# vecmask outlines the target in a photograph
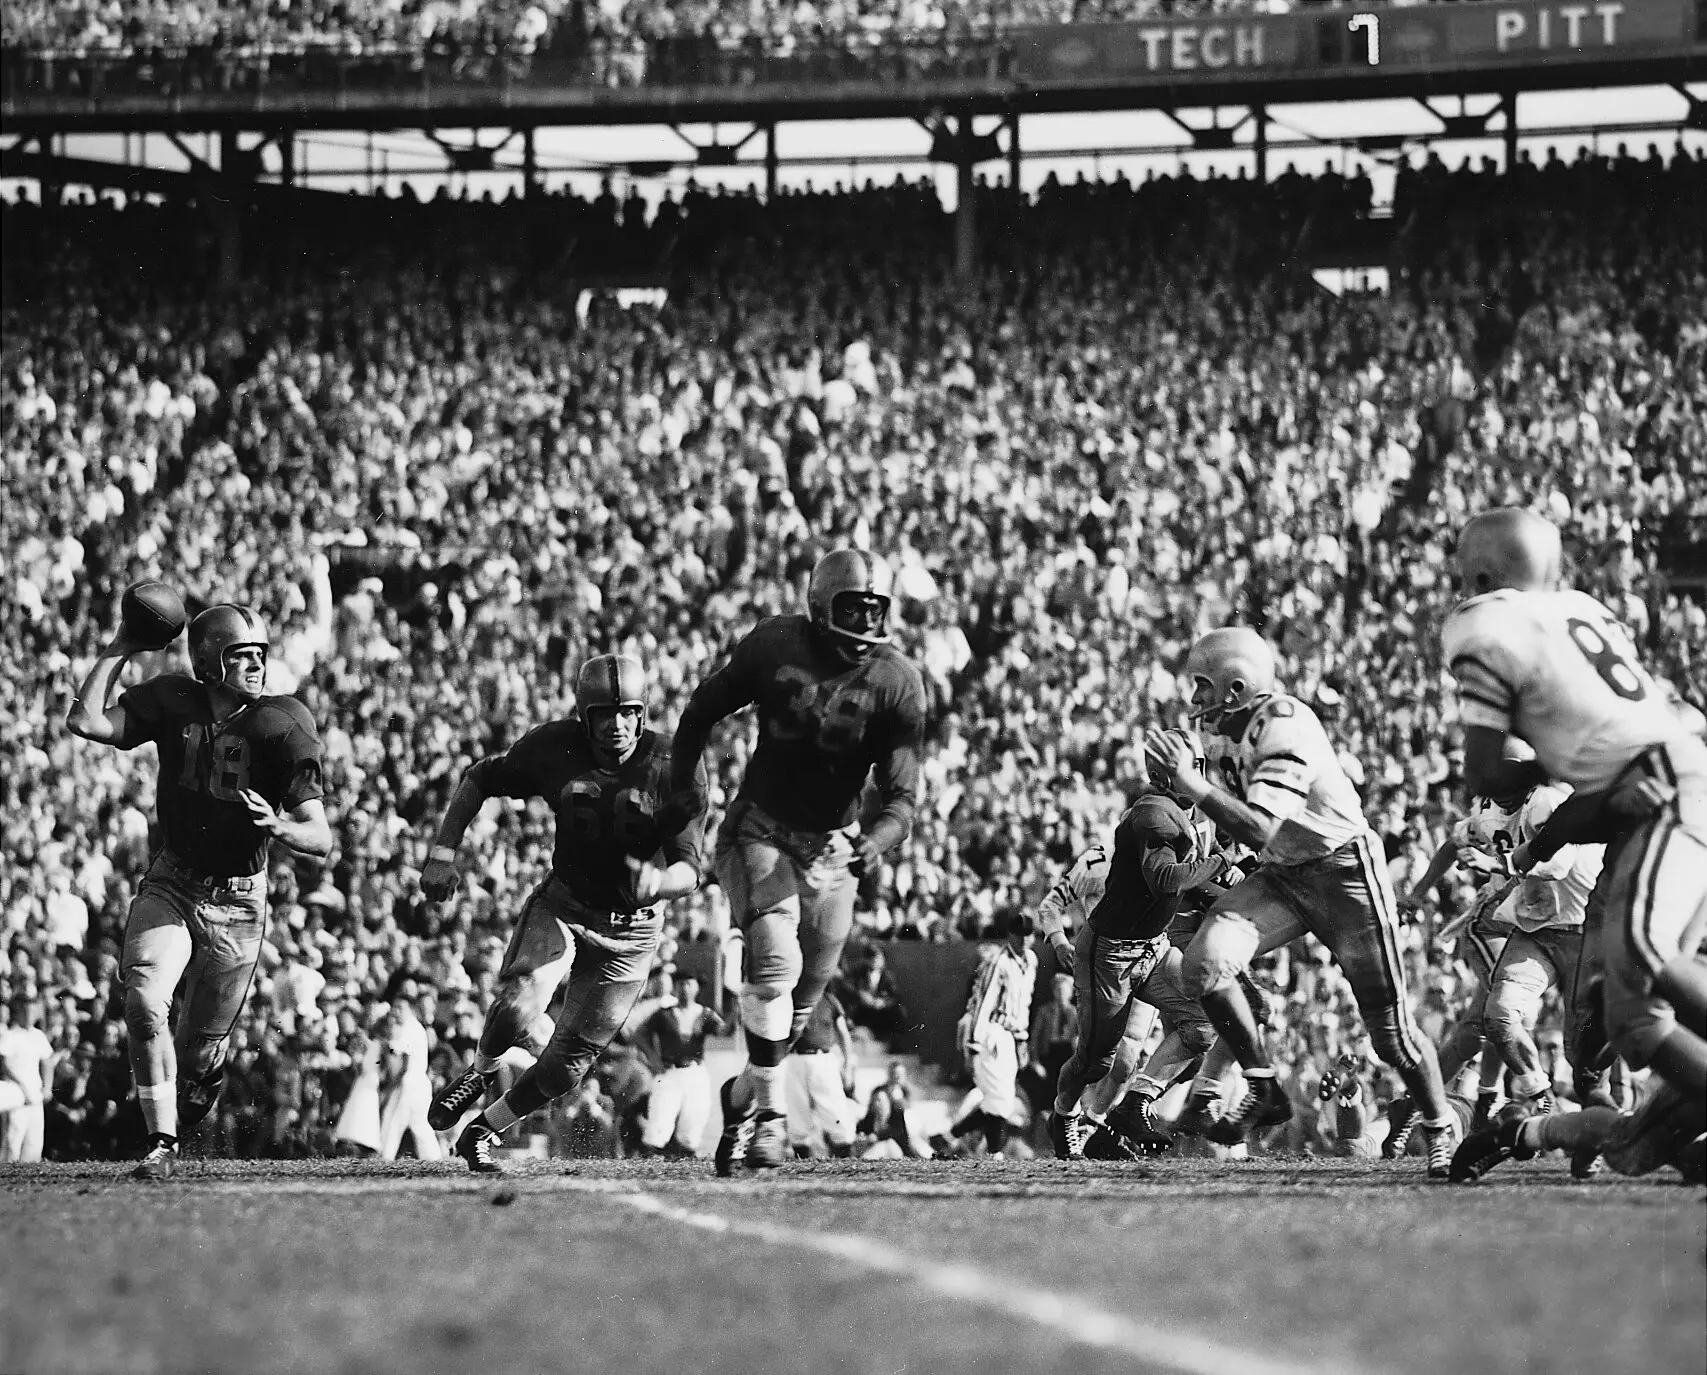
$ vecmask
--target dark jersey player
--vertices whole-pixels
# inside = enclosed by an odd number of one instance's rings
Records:
[[[703,868],[703,808],[672,821],[662,815],[668,790],[671,737],[646,728],[647,686],[641,662],[627,655],[601,655],[586,662],[576,680],[577,715],[527,731],[506,753],[478,761],[462,776],[441,821],[420,880],[423,893],[434,902],[449,897],[459,882],[456,847],[488,797],[545,798],[557,817],[551,874],[530,895],[512,934],[473,1064],[434,1099],[428,1122],[436,1131],[451,1128],[491,1087],[501,1055],[521,1045],[537,1058],[512,1087],[461,1134],[456,1151],[476,1173],[500,1170],[491,1150],[503,1131],[554,1099],[573,1092],[627,1018],[642,989],[662,932],[662,903],[695,891]],[[564,978],[570,981],[555,1027],[544,1013]],[[698,797],[707,791],[703,770],[694,778]]]
[[[1083,1127],[1074,1120],[1082,1092],[1110,1072],[1130,1018],[1143,1015],[1139,993],[1170,951],[1167,933],[1188,894],[1206,888],[1227,871],[1225,858],[1204,848],[1199,827],[1175,798],[1157,789],[1142,794],[1116,826],[1103,893],[1075,939],[1073,970],[1080,1024],[1073,1054],[1060,1071],[1051,1126],[1052,1145],[1059,1156],[1078,1155],[1081,1142],[1074,1137]]]
[[[885,563],[864,551],[845,549],[826,554],[815,567],[807,591],[808,614],[766,618],[740,641],[728,662],[697,687],[678,725],[671,780],[677,794],[691,794],[695,770],[716,722],[756,704],[760,739],[717,837],[715,869],[745,943],[744,985],[739,1004],[750,1062],[722,1091],[724,1129],[716,1153],[717,1172],[728,1175],[738,1155],[752,1169],[781,1165],[787,1151],[782,1065],[835,971],[852,923],[858,866],[870,866],[908,834],[917,798],[924,713],[923,683],[919,670],[888,643],[893,575]],[[862,832],[855,822],[868,776],[875,781],[879,811]]]
[[[306,855],[325,856],[332,844],[322,800],[321,753],[316,727],[306,708],[293,697],[263,695],[270,636],[259,616],[247,608],[220,604],[203,611],[188,626],[188,644],[194,678],[171,673],[137,683],[109,705],[109,697],[127,659],[140,650],[122,629],[101,653],[73,703],[66,725],[78,736],[127,751],[152,741],[157,747],[159,844],[128,914],[121,968],[130,1056],[148,1139],[136,1178],[169,1179],[178,1155],[178,1136],[211,1112],[223,1081],[227,1040],[244,1005],[265,932],[267,843],[274,839]],[[169,1025],[175,993],[180,1000],[175,1039]]]

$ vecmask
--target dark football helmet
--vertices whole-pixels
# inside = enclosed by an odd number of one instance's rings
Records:
[[[609,767],[627,760],[639,744],[647,707],[647,679],[639,659],[623,654],[606,654],[585,661],[577,677],[576,700],[581,717],[596,752]]]
[[[250,699],[261,694],[231,680],[228,654],[239,647],[258,646],[263,653],[263,669],[270,650],[270,635],[264,622],[253,609],[233,604],[219,604],[204,609],[189,623],[187,640],[193,673],[199,681],[224,687]]]

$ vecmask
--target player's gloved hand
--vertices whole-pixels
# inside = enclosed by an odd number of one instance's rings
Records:
[[[444,902],[459,888],[461,874],[455,860],[429,858],[422,868],[419,885],[423,896],[432,902]]]
[[[1074,965],[1074,947],[1064,934],[1057,934],[1051,938],[1050,944],[1052,952],[1059,968],[1065,972],[1072,973]]]

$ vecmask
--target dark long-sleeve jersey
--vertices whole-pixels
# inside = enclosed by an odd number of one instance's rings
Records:
[[[873,776],[881,809],[867,832],[880,837],[884,848],[902,839],[910,827],[917,799],[925,708],[922,676],[911,662],[890,646],[878,646],[865,658],[851,665],[819,646],[806,616],[792,615],[765,619],[740,641],[728,662],[700,684],[678,722],[672,763],[671,786],[679,792],[691,786],[694,769],[717,721],[756,703],[760,739],[737,794],[791,829],[824,833],[854,822],[866,778]]]
[[[1204,853],[1196,829],[1180,806],[1162,793],[1149,793],[1140,798],[1122,817],[1116,829],[1103,895],[1089,916],[1089,922],[1099,935],[1109,939],[1151,939],[1166,932],[1180,909],[1185,895],[1215,880],[1227,867],[1221,856]]]

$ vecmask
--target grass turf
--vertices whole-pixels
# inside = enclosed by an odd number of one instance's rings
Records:
[[[1698,1373],[1707,1365],[1707,1216],[1700,1191],[1657,1180],[1572,1183],[1559,1163],[1509,1166],[1472,1189],[1427,1184],[1417,1162],[1173,1162],[1153,1168],[1051,1162],[812,1163],[759,1179],[715,1180],[707,1165],[599,1162],[521,1166],[500,1186],[447,1166],[191,1161],[168,1185],[133,1184],[120,1166],[0,1167],[0,1372],[607,1370],[611,1371],[1082,1372],[1170,1369],[1133,1344],[1097,1348],[1073,1339],[1074,1323],[1113,1313],[1170,1335],[1200,1336],[1248,1355],[1349,1372]],[[928,1264],[963,1266],[988,1282],[978,1300],[924,1289],[918,1282],[778,1238],[857,1235]],[[1004,1311],[1003,1296],[1046,1291],[1068,1300],[1060,1328]],[[699,1216],[700,1225],[638,1211],[624,1199],[638,1193]],[[500,1187],[516,1193],[511,1207],[491,1206]]]

